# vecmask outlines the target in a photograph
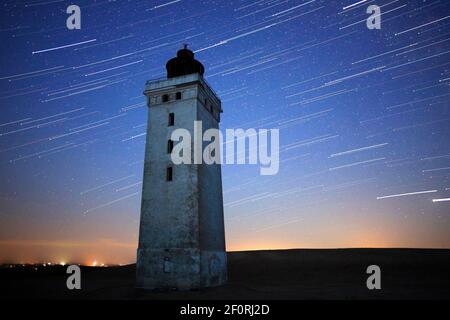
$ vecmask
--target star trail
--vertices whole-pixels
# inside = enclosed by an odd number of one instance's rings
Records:
[[[445,0],[326,1],[322,0],[261,0],[93,1],[81,0],[74,3],[66,1],[2,1],[0,27],[1,46],[0,73],[0,262],[64,261],[126,263],[134,261],[137,242],[147,117],[146,102],[142,93],[146,81],[165,77],[165,64],[186,43],[205,66],[205,78],[222,100],[223,113],[221,128],[280,128],[280,170],[276,176],[260,176],[257,165],[226,165],[222,166],[227,250],[308,247],[450,247],[450,87],[450,3]],[[68,30],[66,8],[73,3],[81,8],[81,30]],[[381,30],[369,30],[366,26],[368,5],[378,5],[381,9]]]

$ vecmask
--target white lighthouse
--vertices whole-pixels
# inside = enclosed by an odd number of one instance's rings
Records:
[[[178,51],[177,56],[166,63],[167,79],[146,82],[145,91],[148,103],[148,118],[140,225],[139,246],[137,252],[137,288],[167,288],[190,289],[222,285],[227,280],[221,169],[220,164],[186,164],[174,165],[171,160],[171,153],[174,143],[171,139],[172,131],[178,128],[186,129],[194,136],[194,123],[201,120],[203,132],[209,129],[218,129],[222,110],[220,100],[203,78],[204,68],[200,62],[194,59],[194,53],[186,47]],[[190,149],[194,152],[194,146]]]

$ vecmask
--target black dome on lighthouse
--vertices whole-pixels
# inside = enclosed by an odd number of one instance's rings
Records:
[[[166,66],[167,72],[167,78],[177,77],[186,75],[196,73],[203,75],[205,70],[203,65],[198,61],[194,58],[194,54],[191,50],[187,49],[187,45],[183,45],[185,47],[177,52],[177,57],[173,58],[167,62]]]

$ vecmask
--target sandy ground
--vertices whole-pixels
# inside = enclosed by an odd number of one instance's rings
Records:
[[[37,271],[32,270],[0,269],[0,285],[2,298],[18,299],[143,299],[159,300],[174,299],[224,299],[228,300],[247,299],[424,299],[450,299],[450,250],[406,249],[365,249],[309,250],[289,250],[234,252],[228,253],[228,270],[229,280],[227,285],[220,287],[194,291],[163,291],[157,292],[137,290],[134,288],[135,266],[103,268],[82,267],[82,290],[67,291],[65,268],[60,266],[42,268]],[[366,267],[373,264],[379,265],[382,272],[382,290],[371,291],[366,288]]]

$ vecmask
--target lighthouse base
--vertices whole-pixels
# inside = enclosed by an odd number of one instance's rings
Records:
[[[138,248],[137,253],[136,278],[136,284],[137,288],[148,289],[170,289],[187,290],[218,286],[225,284],[227,280],[227,263],[226,252],[220,251],[207,251],[196,249],[183,249],[179,248],[169,249],[146,249]]]

